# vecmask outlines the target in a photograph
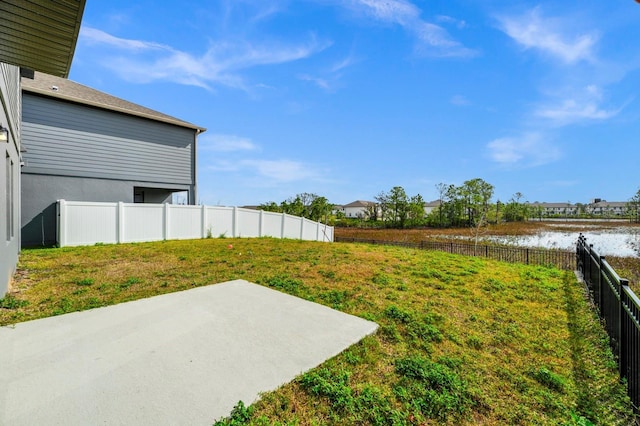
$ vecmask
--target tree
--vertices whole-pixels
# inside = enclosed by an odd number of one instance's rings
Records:
[[[334,206],[325,198],[312,193],[302,193],[281,202],[279,206],[273,201],[259,205],[257,209],[273,212],[279,212],[306,218],[316,221],[321,221],[323,217],[326,221]]]
[[[438,208],[438,213],[439,219],[438,224],[440,227],[443,226],[443,211],[442,206],[444,197],[447,192],[448,186],[447,184],[441,182],[441,183],[436,184],[436,188],[438,192],[439,196],[439,200],[440,204]]]
[[[490,206],[489,202],[493,196],[494,186],[479,178],[475,178],[464,182],[459,192],[466,203],[465,207],[467,214],[469,227],[474,228],[476,247],[478,243],[478,239],[481,228],[487,224],[487,216]]]
[[[424,221],[425,213],[424,204],[425,204],[424,200],[420,194],[418,194],[409,198],[408,211],[408,218],[411,226],[418,226],[422,225]]]
[[[527,205],[521,202],[522,197],[523,199],[523,194],[519,192],[516,192],[505,206],[503,213],[504,220],[508,222],[516,222],[523,221],[527,220],[528,216],[528,209]]]
[[[630,217],[636,222],[640,222],[640,188],[629,200],[627,204],[627,211]]]
[[[373,221],[375,221],[382,217],[380,210],[380,205],[377,203],[369,203],[365,208],[365,212],[366,220]]]
[[[386,221],[389,226],[402,228],[405,227],[407,221],[409,208],[409,199],[404,189],[399,186],[394,186],[388,193],[382,192],[375,197],[375,199],[379,205],[383,220]]]
[[[312,200],[310,204],[310,208],[307,217],[311,220],[318,222],[321,222],[323,218],[325,223],[334,206],[328,202],[327,198],[320,196],[315,196]]]
[[[452,184],[447,186],[440,208],[444,217],[443,225],[448,226],[461,226],[464,224],[465,206],[464,198],[459,188]]]
[[[258,206],[258,210],[265,210],[263,211],[282,213],[282,208],[276,203],[272,201],[269,202],[261,204]]]

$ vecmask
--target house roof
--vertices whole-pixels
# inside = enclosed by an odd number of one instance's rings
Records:
[[[439,207],[441,204],[442,203],[441,200],[435,200],[428,202],[424,203],[424,206],[427,207]]]
[[[539,202],[535,202],[533,203],[529,203],[529,205],[534,206],[540,206],[544,208],[575,208],[576,206],[572,204],[568,203],[555,203]]]
[[[0,5],[0,15],[2,19],[0,26],[0,62],[49,73],[63,77],[68,76],[75,49],[86,0],[1,0]]]
[[[625,202],[610,202],[602,201],[600,202],[594,203],[589,205],[590,207],[595,208],[601,207],[602,208],[627,207],[627,203]]]
[[[207,129],[176,118],[91,88],[67,79],[39,72],[35,72],[34,79],[22,78],[22,87],[23,91],[104,109],[184,127],[196,130],[199,134]]]
[[[369,201],[357,200],[355,201],[350,203],[342,206],[344,208],[349,208],[366,207],[370,206],[375,204],[376,203]]]

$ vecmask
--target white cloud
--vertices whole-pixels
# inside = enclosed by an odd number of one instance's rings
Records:
[[[567,20],[551,19],[542,17],[538,7],[520,16],[506,16],[498,17],[502,31],[526,49],[536,49],[558,58],[564,62],[570,64],[585,60],[591,62],[594,58],[594,48],[599,38],[596,32],[577,34],[569,34],[568,29],[575,27]]]
[[[235,88],[246,89],[246,85],[241,76],[240,71],[257,66],[287,63],[306,58],[328,47],[330,43],[320,42],[312,35],[307,42],[296,45],[285,45],[264,42],[260,44],[244,43],[213,43],[203,54],[195,54],[179,50],[159,43],[116,37],[103,31],[89,27],[82,27],[80,42],[92,45],[100,45],[113,50],[100,52],[103,63],[126,80],[144,83],[160,80],[212,89],[212,85],[222,85]]]
[[[606,110],[602,109],[594,102],[579,102],[573,99],[566,99],[558,105],[541,108],[536,111],[536,115],[540,117],[549,119],[557,123],[562,125],[585,120],[603,120],[611,118],[618,114],[621,110]]]
[[[252,158],[235,160],[225,159],[215,159],[209,160],[201,158],[203,169],[216,173],[232,174],[234,177],[229,179],[239,180],[263,187],[271,187],[285,183],[305,181],[311,180],[315,181],[322,180],[321,172],[313,165],[298,161],[288,159],[270,160]]]
[[[298,79],[314,83],[317,86],[325,90],[331,90],[331,85],[328,80],[320,77],[317,77],[306,74],[302,74],[298,76]]]
[[[595,85],[589,85],[585,87],[575,91],[563,99],[555,100],[548,105],[539,106],[534,112],[535,116],[545,119],[550,120],[553,124],[561,126],[578,122],[607,120],[617,115],[622,109],[622,107],[615,109],[606,109],[602,107],[603,95],[601,88]]]
[[[450,103],[457,106],[467,106],[471,104],[471,102],[465,97],[461,95],[455,95],[450,99]]]
[[[466,27],[467,25],[465,21],[464,20],[460,20],[446,15],[439,15],[436,17],[436,21],[438,22],[455,25],[458,29],[462,29]]]
[[[258,149],[258,146],[253,143],[250,139],[233,135],[215,134],[205,134],[200,137],[198,143],[199,149],[223,152],[244,151],[253,151]]]
[[[562,155],[559,148],[543,138],[543,136],[537,133],[527,133],[518,138],[508,137],[495,139],[487,144],[490,158],[495,162],[505,166],[522,166],[529,167],[543,165],[558,160]]]
[[[304,163],[286,159],[280,160],[250,160],[242,160],[240,164],[246,168],[254,169],[257,174],[265,178],[278,182],[287,182],[298,181],[317,177],[317,172],[309,165]]]
[[[352,4],[357,8],[360,8],[368,14],[378,20],[399,24],[403,26],[409,25],[414,21],[419,19],[420,11],[416,6],[409,2],[402,0],[352,0]]]
[[[334,92],[339,87],[339,83],[346,69],[356,63],[357,61],[351,54],[345,58],[333,64],[328,70],[320,71],[319,75],[301,74],[296,77],[300,80],[310,82],[322,89],[328,92]]]
[[[437,56],[448,57],[470,57],[475,56],[479,53],[472,49],[467,48],[457,41],[443,28],[435,24],[425,21],[421,17],[421,10],[411,2],[403,0],[351,0],[346,3],[340,1],[339,5],[346,5],[357,12],[381,22],[388,24],[398,24],[420,41],[418,49],[421,53]]]

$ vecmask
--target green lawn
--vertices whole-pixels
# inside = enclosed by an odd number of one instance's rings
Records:
[[[571,272],[393,247],[322,243],[269,239],[209,239],[23,251],[13,294],[0,301],[0,325],[102,306],[241,278],[314,301],[379,323],[379,331],[331,360],[247,408],[239,405],[229,424],[423,424],[509,424],[608,425],[633,423],[630,405],[596,316],[589,308],[583,290]]]

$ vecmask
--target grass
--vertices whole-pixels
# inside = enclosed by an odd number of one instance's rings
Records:
[[[482,424],[602,425],[631,424],[633,420],[624,386],[620,383],[604,332],[585,299],[583,288],[570,272],[396,247],[322,243],[269,239],[235,239],[231,238],[23,251],[14,292],[0,302],[0,321],[2,325],[132,300],[240,278],[314,301],[379,323],[379,331],[278,390],[264,395],[260,401],[248,408],[240,402],[229,419],[219,419],[219,424],[341,424],[405,425]]]
[[[393,229],[349,228],[336,227],[335,232],[336,237],[352,238],[368,240],[396,241],[411,243],[420,243],[420,241],[449,241],[453,238],[463,237],[472,238],[474,234],[471,228],[447,228]],[[629,227],[640,227],[638,223],[596,221],[592,222],[543,222],[532,221],[528,222],[516,222],[502,223],[498,225],[490,225],[482,231],[482,236],[492,235],[497,236],[508,236],[531,235],[545,231],[560,232],[576,232],[576,225],[585,226],[584,230],[599,229],[614,229],[622,225]],[[607,260],[620,276],[627,279],[631,288],[636,294],[640,296],[640,262],[638,258],[626,257],[607,256]]]

